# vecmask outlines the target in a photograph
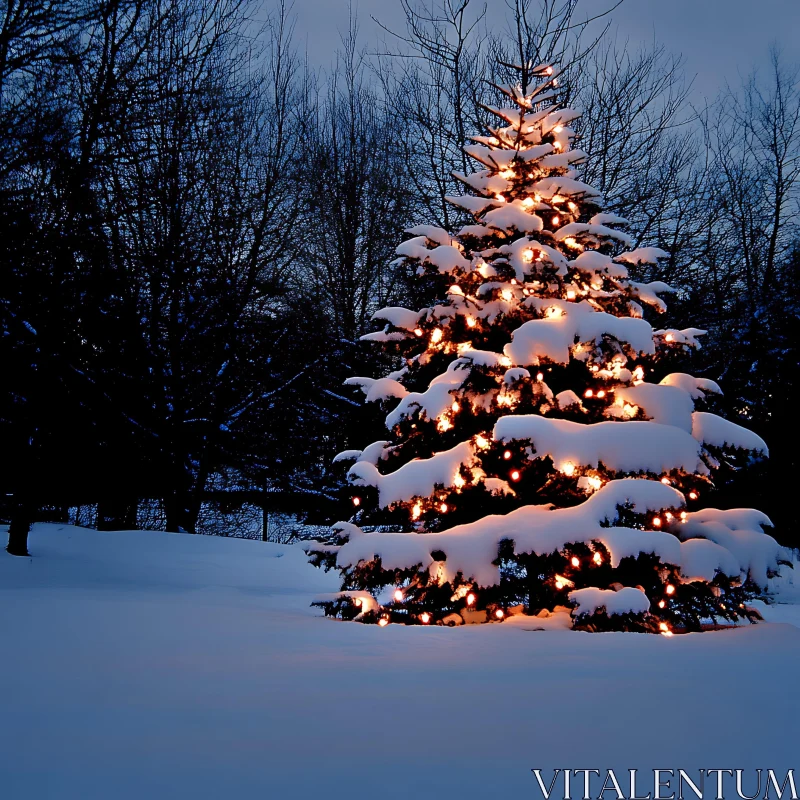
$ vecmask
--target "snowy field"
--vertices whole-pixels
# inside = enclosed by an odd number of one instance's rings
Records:
[[[33,560],[0,554],[0,794],[1,800],[169,798],[321,798],[541,798],[530,768],[800,768],[797,727],[800,720],[800,607],[795,583],[785,582],[780,597],[788,602],[765,611],[770,622],[728,631],[668,638],[630,634],[587,634],[561,630],[558,618],[549,621],[550,631],[536,631],[539,619],[453,629],[362,626],[324,619],[308,605],[315,594],[338,589],[336,578],[309,567],[299,548],[257,542],[149,532],[104,533],[58,525],[37,525],[30,538]]]

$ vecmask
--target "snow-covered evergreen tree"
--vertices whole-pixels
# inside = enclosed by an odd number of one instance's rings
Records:
[[[348,381],[386,409],[387,439],[336,457],[352,463],[348,473],[354,509],[352,520],[335,525],[331,539],[308,547],[313,563],[342,571],[342,593],[316,599],[327,613],[367,622],[420,624],[501,621],[511,615],[570,605],[576,628],[661,631],[699,628],[704,619],[752,617],[746,601],[760,594],[788,554],[764,530],[770,520],[757,510],[703,508],[703,500],[722,458],[740,464],[768,453],[760,437],[707,411],[709,397],[720,391],[716,383],[669,368],[696,346],[703,330],[654,329],[644,317],[644,305],[663,313],[665,283],[636,283],[628,270],[668,255],[655,247],[633,248],[622,218],[602,212],[602,197],[577,175],[586,154],[573,146],[576,112],[558,105],[557,73],[549,64],[522,70],[520,85],[500,88],[511,106],[490,109],[502,122],[465,149],[484,168],[461,179],[472,193],[448,200],[475,218],[454,236],[439,228],[420,224],[397,250],[434,289],[438,302],[419,311],[393,307],[376,313],[384,329],[365,337],[396,351],[400,368],[384,378],[355,377]]]

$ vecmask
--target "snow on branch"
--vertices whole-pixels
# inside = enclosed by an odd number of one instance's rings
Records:
[[[514,441],[530,442],[537,458],[550,457],[556,468],[571,474],[576,467],[595,468],[602,466],[614,472],[663,474],[676,469],[689,473],[705,474],[709,471],[701,459],[701,445],[691,434],[677,428],[652,422],[633,421],[627,422],[602,422],[588,425],[561,419],[552,419],[536,415],[502,416],[495,425],[493,436],[496,441],[507,443]]]

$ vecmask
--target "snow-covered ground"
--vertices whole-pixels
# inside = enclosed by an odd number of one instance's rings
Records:
[[[629,634],[585,634],[560,629],[556,618],[541,632],[539,619],[451,629],[362,626],[324,619],[308,606],[313,595],[338,589],[336,578],[309,567],[299,548],[258,542],[150,532],[104,533],[66,526],[37,525],[31,536],[32,560],[0,554],[0,796],[3,800],[169,798],[321,798],[541,798],[530,768],[800,768],[796,729],[800,719],[800,605],[778,605],[764,612],[771,622],[722,632],[668,638]],[[785,585],[781,597],[798,603],[799,576]]]

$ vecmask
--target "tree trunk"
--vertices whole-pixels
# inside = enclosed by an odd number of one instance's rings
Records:
[[[174,492],[163,500],[166,519],[166,529],[171,532],[194,533],[196,520],[193,516],[189,507],[190,503],[188,494],[183,492]]]
[[[270,525],[270,515],[265,504],[262,508],[262,541],[269,541]]]
[[[30,556],[27,548],[28,540],[28,535],[33,521],[30,507],[25,503],[19,503],[12,514],[8,531],[8,543],[6,548],[8,553],[15,556]]]

